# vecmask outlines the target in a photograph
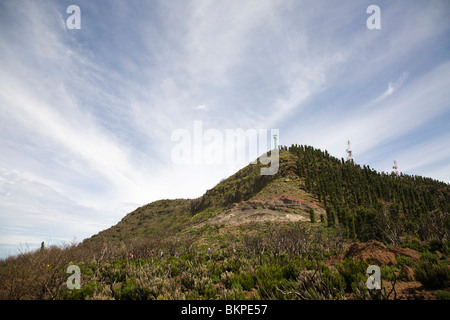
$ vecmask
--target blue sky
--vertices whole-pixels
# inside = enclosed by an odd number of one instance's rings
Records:
[[[234,164],[174,164],[170,156],[175,144],[170,137],[177,128],[192,130],[194,121],[202,121],[204,128],[225,129],[279,129],[279,140],[282,145],[305,144],[328,150],[335,157],[344,158],[347,140],[351,141],[355,162],[368,165],[379,171],[391,171],[393,160],[397,160],[400,171],[450,182],[450,3],[446,1],[302,1],[298,0],[210,1],[167,0],[163,1],[18,1],[0,2],[0,257],[16,253],[20,246],[34,248],[44,241],[54,244],[81,240],[115,224],[126,214],[137,207],[158,199],[197,197],[243,166]],[[381,30],[370,30],[366,27],[367,9],[373,3],[381,8]],[[81,30],[68,30],[66,7],[74,4],[81,9]]]

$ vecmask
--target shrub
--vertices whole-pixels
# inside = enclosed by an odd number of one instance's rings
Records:
[[[211,279],[207,277],[203,277],[201,278],[196,278],[195,281],[194,287],[194,291],[198,292],[198,295],[202,297],[203,300],[214,299],[216,298],[217,294],[217,290],[215,286],[213,284]]]
[[[243,287],[242,286],[239,282],[235,280],[235,282],[234,280],[231,284],[231,289],[234,289],[238,291],[243,291]]]
[[[288,263],[288,264],[282,267],[283,277],[284,278],[288,280],[295,280],[298,275],[299,271],[300,271],[297,265],[293,263]]]
[[[344,278],[339,274],[335,272],[328,268],[325,268],[324,270],[316,274],[319,282],[311,288],[310,292],[313,290],[317,298],[322,299],[344,299],[344,292],[346,287],[346,283]]]
[[[135,279],[128,279],[127,281],[123,283],[121,289],[120,294],[120,298],[122,299],[129,300],[136,299],[136,290]]]
[[[420,239],[416,236],[409,235],[405,235],[402,239],[401,243],[401,247],[408,248],[415,250],[419,252],[424,250],[424,245]]]
[[[234,288],[230,289],[224,289],[221,293],[220,299],[225,300],[241,300],[245,299],[245,293],[241,290]]]
[[[435,295],[437,300],[450,300],[450,292],[441,290],[437,290],[436,292],[435,290]]]
[[[181,284],[184,288],[184,289],[188,291],[193,289],[195,284],[195,276],[189,271],[184,271],[181,273],[180,280]]]
[[[304,270],[300,271],[294,284],[288,284],[278,291],[289,297],[293,296],[298,299],[305,300],[324,300],[345,299],[345,292],[346,284],[344,278],[336,272],[325,266],[318,266],[316,270]]]
[[[329,297],[333,299],[344,299],[344,292],[346,285],[345,278],[344,280],[343,276],[338,273],[327,267],[324,267],[322,273],[323,282],[325,283],[329,292]]]
[[[429,253],[431,252],[425,251],[427,252],[422,253],[420,259],[420,260],[424,262],[428,262],[432,264],[437,264],[439,260],[439,257],[435,254]]]
[[[310,221],[311,223],[315,223],[316,222],[315,219],[315,215],[314,208],[310,208],[309,213],[310,217]]]
[[[409,267],[413,266],[412,265],[412,261],[411,258],[404,256],[399,256],[395,259],[397,259],[397,264],[399,268],[403,267],[405,265]]]
[[[234,280],[238,283],[239,283],[242,289],[248,291],[250,291],[255,285],[255,283],[253,275],[249,272],[244,272],[237,275],[234,275]]]
[[[232,257],[226,260],[225,261],[223,265],[223,269],[226,271],[229,271],[234,273],[238,273],[240,269],[241,263],[237,258]]]
[[[356,285],[360,282],[366,282],[366,276],[365,276],[368,265],[368,263],[362,260],[355,260],[352,258],[345,258],[340,264],[336,265],[340,275],[342,276],[346,284],[346,288],[349,289],[355,288]]]
[[[446,251],[446,244],[445,240],[438,238],[431,238],[426,242],[428,247],[430,251]]]
[[[96,281],[91,281],[84,285],[79,289],[75,289],[71,290],[67,289],[67,287],[62,287],[59,292],[59,299],[70,300],[85,300],[91,298],[102,290],[102,286]]]
[[[389,281],[393,280],[394,274],[395,273],[397,273],[401,270],[396,266],[394,266],[382,265],[380,269],[381,273],[381,279],[385,280],[389,280]]]
[[[283,271],[281,266],[272,262],[271,264],[262,265],[257,269],[256,276],[257,281],[258,285],[258,292],[263,299],[285,299],[285,296],[275,288],[279,287],[283,287],[287,281],[283,277]]]
[[[450,268],[444,263],[433,263],[426,260],[422,260],[419,264],[415,271],[415,278],[422,283],[425,287],[430,288],[438,289],[439,288],[445,288],[450,286]]]

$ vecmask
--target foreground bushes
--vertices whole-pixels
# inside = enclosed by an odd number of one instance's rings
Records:
[[[422,283],[426,288],[436,289],[445,288],[450,286],[450,267],[445,263],[439,260],[437,256],[433,254],[427,253],[422,255],[421,259],[419,264],[415,270],[415,275],[416,279]]]
[[[329,233],[329,229],[315,229],[298,224],[280,226],[274,225],[262,232],[247,235],[237,244],[208,253],[203,247],[194,247],[187,241],[181,244],[177,243],[139,242],[78,245],[67,246],[63,248],[53,247],[38,251],[25,253],[0,261],[0,299],[165,299],[280,299],[345,299],[349,298],[366,299],[385,298],[387,295],[375,295],[365,286],[368,263],[358,260],[346,259],[332,268],[324,264],[326,258],[343,252],[342,239],[335,234]],[[429,288],[448,288],[450,276],[448,266],[432,254],[424,254],[419,264],[415,268],[417,279]],[[66,285],[69,276],[66,272],[68,266],[73,264],[79,267],[81,274],[81,288],[69,290]],[[397,266],[382,266],[383,281],[387,279],[403,265],[412,265],[412,260],[402,257]],[[133,252],[133,258],[129,257],[129,252]],[[440,294],[441,299],[446,294]]]
[[[137,300],[162,299],[295,299],[342,298],[346,284],[342,277],[324,265],[320,265],[317,274],[311,261],[288,253],[277,255],[268,251],[259,255],[249,255],[241,251],[235,252],[228,251],[209,255],[205,253],[195,254],[184,254],[174,257],[109,260],[100,263],[96,261],[86,262],[82,261],[74,263],[80,267],[81,275],[81,289],[68,290],[66,283],[69,276],[65,268],[73,262],[62,263],[57,267],[38,270],[34,273],[29,270],[23,270],[15,274],[9,274],[9,280],[1,277],[1,299],[132,299]],[[295,290],[298,294],[286,293]],[[28,280],[35,285],[29,286]],[[7,268],[12,271],[19,268]]]

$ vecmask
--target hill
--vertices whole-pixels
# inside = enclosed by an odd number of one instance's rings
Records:
[[[86,240],[85,243],[110,241],[120,241],[146,239],[156,239],[160,240],[176,238],[180,241],[186,241],[187,236],[192,241],[214,247],[221,246],[215,241],[200,241],[191,235],[203,236],[201,230],[213,227],[225,233],[231,232],[238,227],[242,230],[238,233],[242,235],[247,232],[241,232],[248,227],[254,227],[254,223],[308,221],[311,207],[319,214],[325,214],[325,209],[316,196],[305,190],[304,180],[297,175],[297,157],[292,153],[285,150],[280,150],[279,159],[280,166],[276,175],[260,175],[261,163],[250,164],[228,178],[223,180],[199,198],[193,199],[160,200],[141,207],[127,215],[116,225]]]
[[[436,241],[447,238],[449,234],[435,233],[438,224],[449,225],[448,217],[444,212],[450,211],[450,188],[448,184],[431,179],[415,176],[379,173],[367,166],[362,166],[330,156],[327,152],[307,146],[294,145],[289,148],[282,146],[279,156],[280,167],[277,174],[266,176],[260,174],[261,163],[251,164],[221,182],[198,199],[160,200],[139,208],[127,215],[116,225],[92,237],[88,241],[105,241],[144,238],[155,238],[162,239],[184,234],[205,226],[233,227],[248,223],[268,221],[288,222],[299,221],[310,221],[310,211],[314,210],[315,220],[319,221],[321,216],[327,226],[339,228],[349,239],[363,241],[376,240],[397,245],[413,239]]]
[[[338,159],[321,150],[308,146],[293,145],[279,149],[279,171],[273,176],[260,175],[261,163],[249,164],[196,199],[159,200],[136,209],[115,225],[80,243],[61,248],[55,246],[9,258],[0,262],[0,299],[255,299],[428,299],[447,298],[450,294],[450,213],[450,186],[442,182],[418,176],[379,173],[369,167]],[[366,284],[369,263],[381,267],[382,290],[369,290]],[[81,271],[81,289],[68,290],[66,268],[76,265]]]

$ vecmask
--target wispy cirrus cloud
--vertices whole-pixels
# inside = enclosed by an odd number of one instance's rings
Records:
[[[46,184],[23,172],[0,166],[0,222],[0,247],[8,252],[1,252],[0,254],[16,254],[20,244],[29,245],[31,250],[43,241],[58,245],[71,240],[80,240],[94,233],[115,223],[114,218],[108,215],[108,212],[80,205],[75,202],[65,195]]]
[[[374,102],[378,102],[384,99],[394,93],[394,91],[395,91],[401,87],[408,76],[408,74],[407,72],[403,72],[399,79],[397,81],[393,82],[389,82],[387,90],[381,95],[377,98],[376,98]]]
[[[196,110],[203,110],[205,111],[211,108],[211,106],[209,105],[201,104],[194,108]]]

